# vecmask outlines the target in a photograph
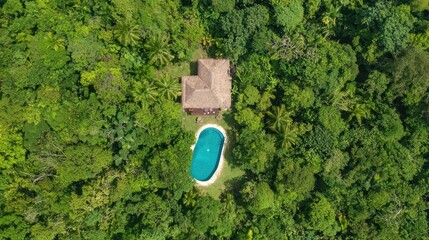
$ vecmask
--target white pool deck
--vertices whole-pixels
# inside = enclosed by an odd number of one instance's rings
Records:
[[[221,174],[223,166],[225,161],[224,156],[225,147],[227,143],[227,135],[225,129],[219,125],[215,124],[206,124],[204,125],[198,129],[195,135],[196,137],[196,141],[197,141],[200,134],[204,129],[209,128],[215,128],[221,132],[224,136],[224,142],[222,148],[221,156],[217,168],[211,178],[205,181],[201,181],[194,179],[196,181],[196,185],[199,186],[208,186],[214,183],[217,179],[220,174]],[[191,146],[191,149],[194,150],[195,144]]]

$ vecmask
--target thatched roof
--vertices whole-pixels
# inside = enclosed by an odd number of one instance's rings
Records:
[[[182,77],[182,106],[184,109],[191,108],[219,108],[226,109],[231,107],[231,78],[229,75],[229,60],[223,59],[198,59],[198,76],[186,76]]]

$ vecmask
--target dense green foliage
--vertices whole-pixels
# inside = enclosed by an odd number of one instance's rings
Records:
[[[429,0],[402,1],[310,0],[146,0],[81,1],[77,0],[0,0],[0,239],[332,239],[429,239],[429,16]],[[232,129],[229,164],[245,170],[246,174],[229,182],[219,199],[214,199],[195,188],[189,173],[193,135],[182,127],[179,80],[167,74],[166,67],[190,61],[192,52],[199,47],[204,47],[212,57],[229,58],[233,64],[233,108],[224,114]]]

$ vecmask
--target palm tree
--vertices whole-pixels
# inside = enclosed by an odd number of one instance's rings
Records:
[[[44,38],[48,43],[50,47],[56,51],[65,49],[65,40],[61,38],[57,38],[59,37],[53,35],[52,32],[48,32],[46,36]]]
[[[157,99],[159,95],[155,86],[149,82],[144,80],[145,81],[138,81],[134,82],[133,87],[133,91],[132,89],[131,93],[135,101],[141,103],[142,107],[148,107],[151,102],[155,102]]]
[[[196,203],[197,191],[193,190],[190,191],[184,194],[182,201],[185,206],[190,207],[194,207]]]
[[[201,42],[201,44],[205,47],[210,47],[214,45],[217,46],[219,45],[219,40],[211,37],[209,36],[204,36]]]
[[[362,119],[367,119],[371,117],[371,110],[374,110],[375,106],[374,103],[370,102],[357,102],[352,108],[349,117],[349,121],[355,118],[360,126],[362,122]]]
[[[295,145],[298,140],[298,128],[296,125],[292,124],[287,124],[283,126],[282,126],[280,131],[279,132],[281,143],[282,148],[288,149]]]
[[[280,105],[282,106],[274,106],[271,111],[267,111],[267,115],[269,118],[268,123],[270,128],[274,131],[278,132],[279,131],[285,126],[291,123],[292,121],[291,117],[289,112],[287,112],[284,105]]]
[[[339,18],[341,18],[341,6],[336,8],[334,7],[330,7],[327,12],[323,13],[322,21],[325,26],[324,31],[324,33],[325,37],[330,36],[328,35],[334,34],[333,28],[336,26],[337,20]]]
[[[119,21],[114,31],[114,35],[115,35],[119,42],[125,46],[133,46],[137,45],[140,39],[140,29],[139,25],[131,23],[132,22],[126,21]]]
[[[225,193],[223,200],[222,198],[223,206],[223,210],[226,211],[231,209],[235,207],[234,197],[233,194],[229,193],[227,193],[226,195]]]
[[[150,37],[148,41],[144,44],[144,46],[147,51],[149,59],[149,63],[159,67],[166,65],[167,63],[173,59],[173,55],[170,52],[168,41],[167,37],[166,37],[159,35],[155,35],[151,37]]]
[[[354,100],[354,93],[351,93],[347,91],[342,91],[339,89],[335,91],[334,92],[328,101],[329,101],[331,105],[336,107],[343,111],[349,111]]]
[[[176,79],[171,77],[167,75],[160,77],[156,82],[155,85],[157,88],[159,95],[165,99],[171,100],[175,100],[177,97],[181,95],[181,87],[179,83]]]
[[[264,92],[261,97],[260,104],[258,104],[257,109],[261,111],[265,111],[267,109],[271,106],[271,100],[275,98],[275,95],[271,92],[273,91],[268,90]]]

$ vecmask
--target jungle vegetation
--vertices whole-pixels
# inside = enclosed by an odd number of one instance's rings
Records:
[[[429,0],[423,0],[263,0],[2,0],[0,7],[0,239],[352,239],[428,239],[429,159]],[[228,182],[218,200],[196,189],[189,173],[194,133],[183,129],[179,78],[170,75],[166,69],[191,61],[192,52],[202,48],[212,57],[229,58],[233,64],[233,108],[224,113],[232,130],[230,165],[243,170],[245,174]]]

